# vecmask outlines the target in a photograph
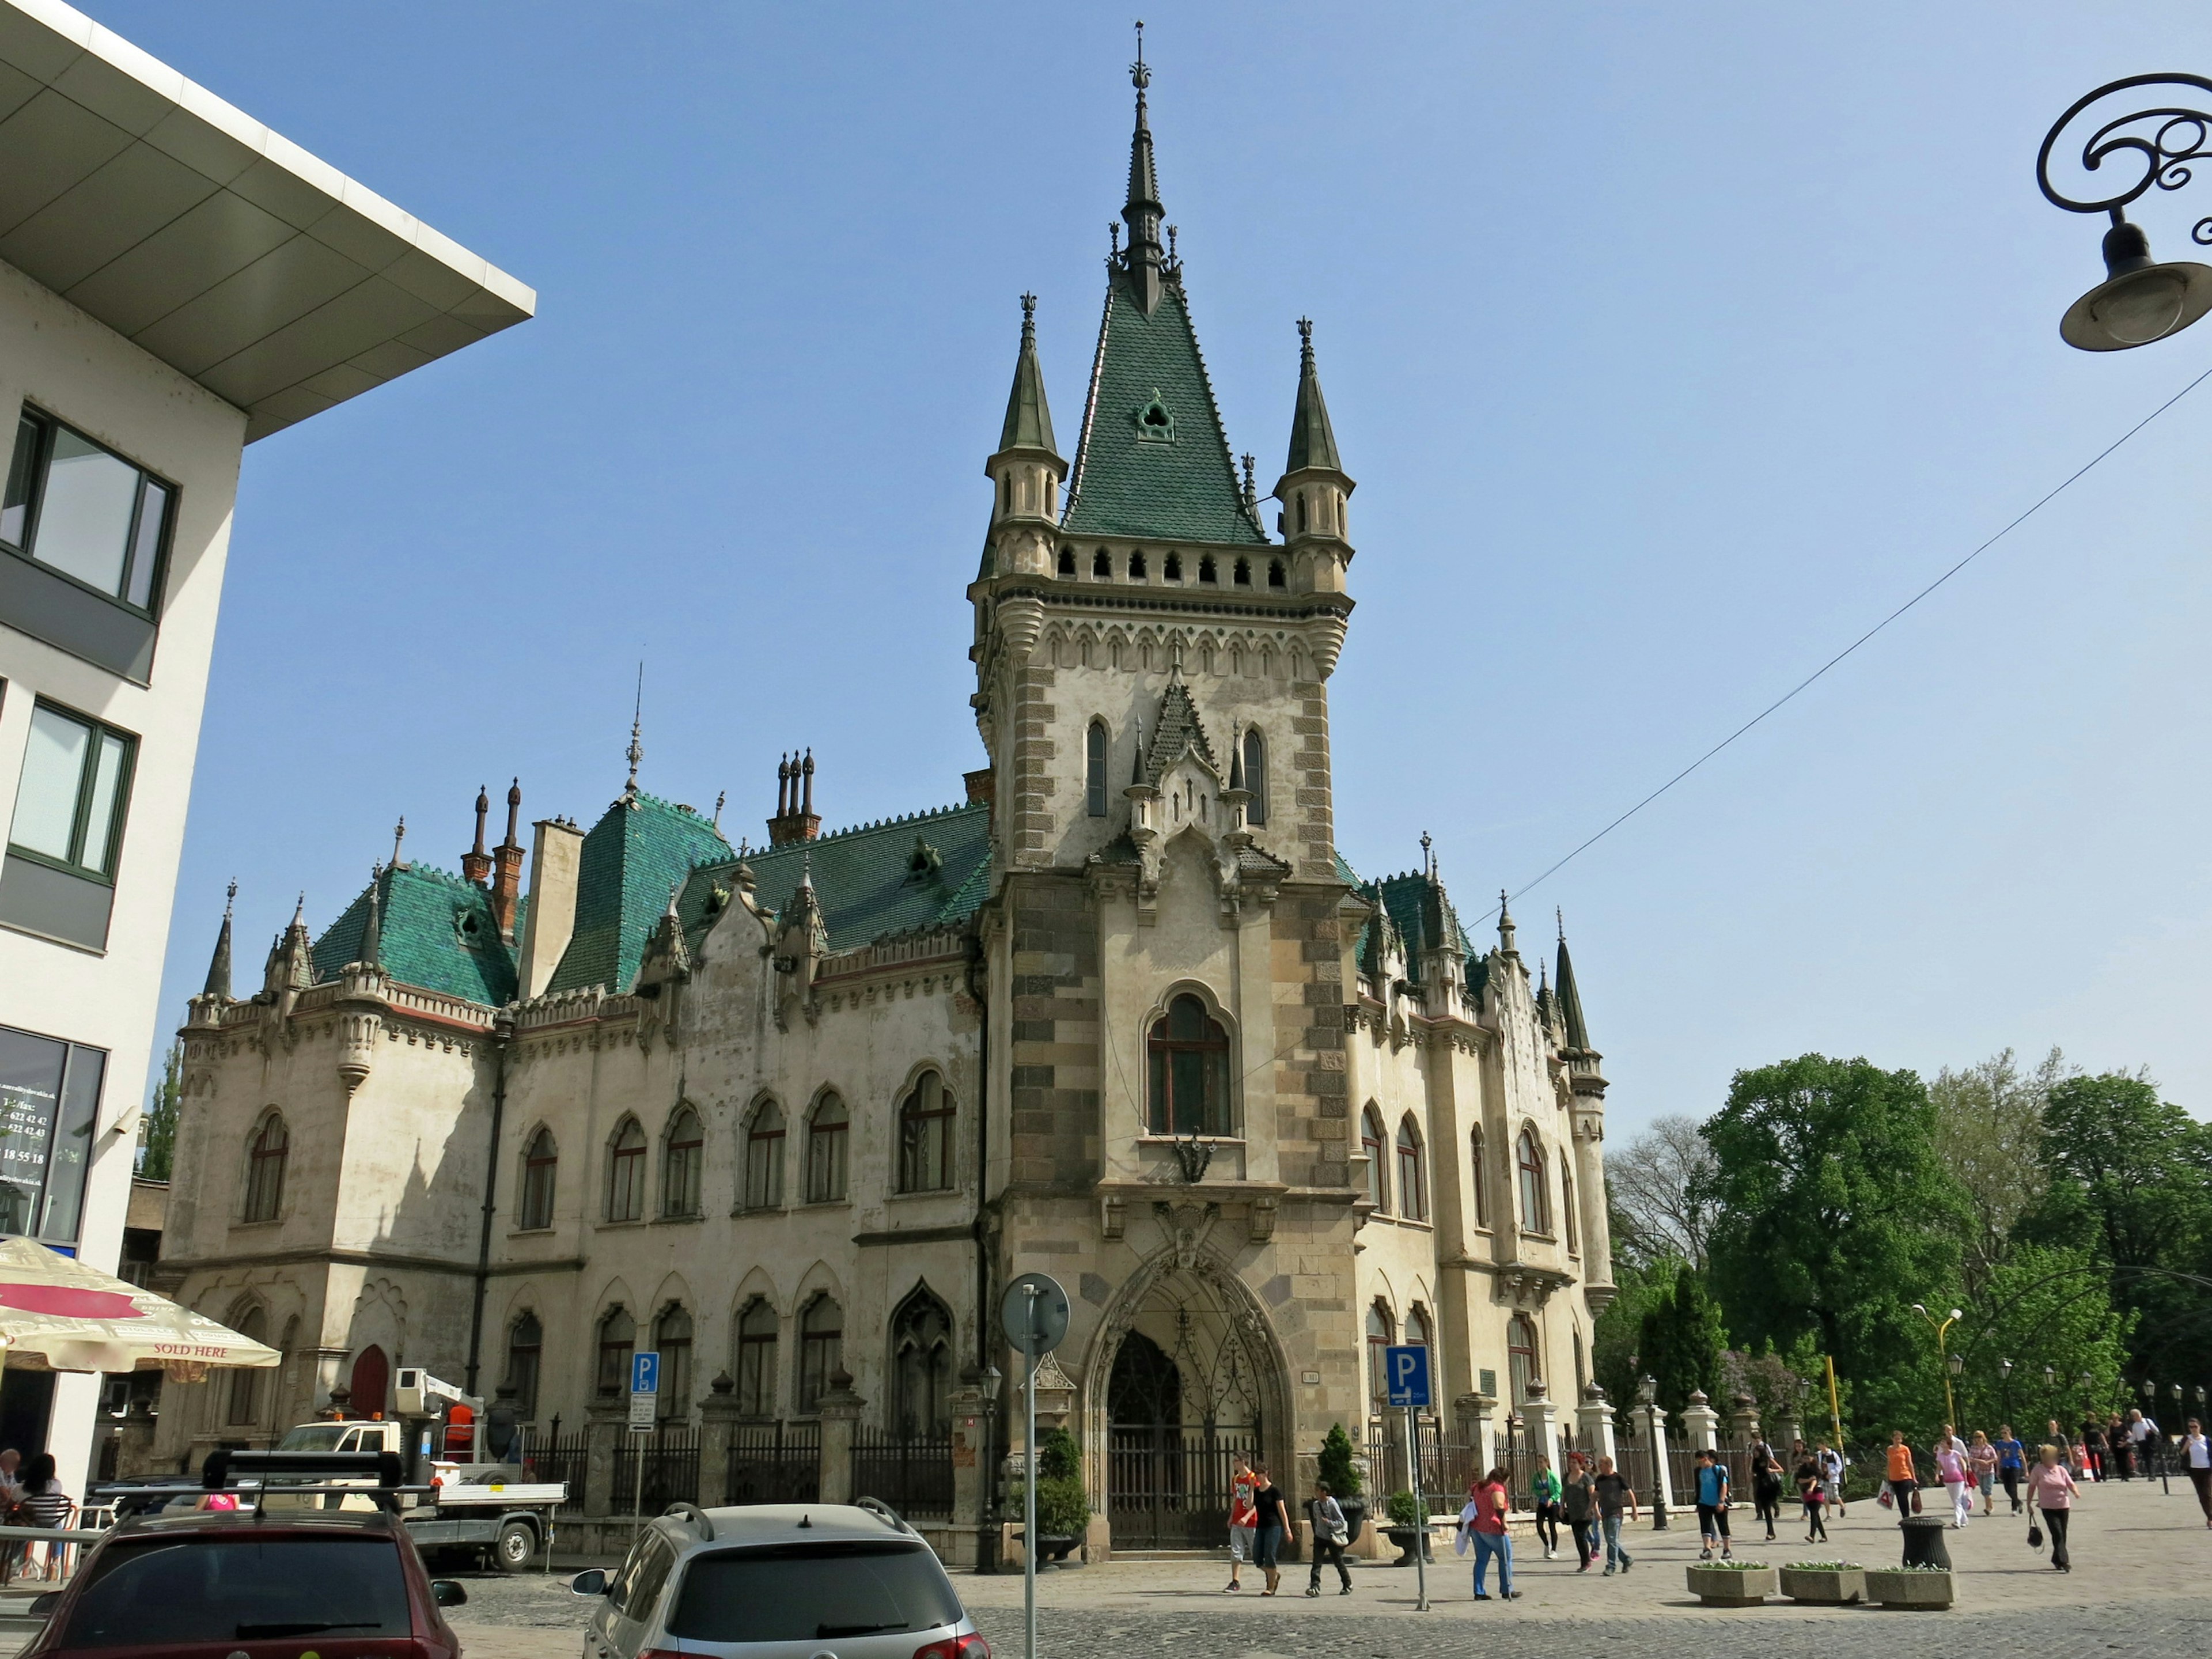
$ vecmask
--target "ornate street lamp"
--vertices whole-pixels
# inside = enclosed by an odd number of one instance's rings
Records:
[[[1644,1374],[1637,1386],[1636,1400],[1644,1411],[1647,1443],[1650,1447],[1651,1466],[1650,1493],[1654,1531],[1670,1529],[1665,1498],[1665,1462],[1669,1452],[1656,1414],[1657,1383],[1654,1376]],[[1638,1357],[1631,1356],[1632,1369]]]
[[[1947,1317],[1939,1322],[1923,1304],[1914,1304],[1911,1307],[1936,1332],[1946,1394],[1948,1419],[1954,1431],[1958,1420],[1951,1378],[1962,1370],[1963,1359],[1948,1353],[1947,1340],[1948,1328],[1963,1316],[1963,1310],[1956,1308],[1950,1310]]]
[[[2087,193],[2072,196],[2053,183],[2050,165],[2063,134],[2099,102],[2141,88],[2187,88],[2173,94],[2202,103],[2212,92],[2212,80],[2185,73],[2160,73],[2130,77],[2109,83],[2076,100],[2051,128],[2038,153],[2038,183],[2048,200],[2069,212],[2108,214],[2111,222],[2101,246],[2108,276],[2070,305],[2060,322],[2061,338],[2078,349],[2099,352],[2131,349],[2178,332],[2212,310],[2212,267],[2191,262],[2155,262],[2143,229],[2126,219],[2124,209],[2151,189],[2179,190],[2193,177],[2187,162],[2212,155],[2212,112],[2185,104],[2155,103],[2085,125],[2079,161],[2084,174],[2100,174],[2108,161],[2117,163],[2117,174],[2073,186]],[[2193,227],[2192,240],[2212,246],[2212,217]],[[2126,109],[2139,100],[2128,98],[2113,106]],[[2107,182],[2116,187],[2103,194],[2094,193]]]

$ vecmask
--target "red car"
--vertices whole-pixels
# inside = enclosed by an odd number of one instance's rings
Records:
[[[247,1510],[173,1512],[125,1518],[93,1547],[68,1589],[37,1597],[32,1610],[47,1622],[18,1659],[132,1656],[132,1659],[301,1659],[309,1650],[326,1659],[459,1659],[461,1644],[441,1610],[467,1600],[459,1583],[430,1580],[404,1524],[385,1511],[285,1510],[259,1517]]]

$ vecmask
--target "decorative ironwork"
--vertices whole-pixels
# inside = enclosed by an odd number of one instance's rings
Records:
[[[816,1423],[789,1424],[776,1421],[740,1424],[732,1429],[723,1499],[726,1504],[809,1503],[819,1500],[820,1429]]]
[[[1116,1548],[1212,1549],[1226,1536],[1233,1467],[1237,1459],[1260,1456],[1261,1437],[1257,1430],[1157,1423],[1109,1425],[1108,1506]]]
[[[2154,187],[2167,191],[2180,190],[2194,178],[2191,162],[2212,156],[2212,110],[2172,103],[2155,104],[2097,124],[2082,140],[2080,160],[2084,173],[2100,174],[2108,161],[2120,161],[2130,175],[2108,194],[2077,197],[2068,194],[2053,182],[2050,164],[2065,131],[2095,105],[2118,94],[2151,87],[2187,88],[2212,100],[2212,80],[2179,71],[2136,76],[2111,82],[2077,100],[2050,130],[2038,155],[2038,182],[2047,200],[2066,210],[2086,214],[2107,213],[2116,225],[2124,222],[2124,209]],[[2192,240],[2212,246],[2212,216],[2192,227]]]
[[[697,1427],[690,1425],[662,1424],[651,1437],[624,1435],[615,1449],[611,1495],[620,1514],[658,1515],[675,1502],[697,1503],[700,1452]],[[640,1485],[639,1459],[643,1459],[642,1481]]]
[[[1210,1164],[1213,1149],[1210,1143],[1200,1141],[1194,1133],[1188,1138],[1174,1142],[1174,1152],[1185,1182],[1195,1186],[1203,1180]]]
[[[908,1435],[860,1428],[856,1431],[854,1450],[854,1489],[856,1495],[877,1498],[904,1516],[949,1517],[952,1511],[954,1480],[951,1435]]]

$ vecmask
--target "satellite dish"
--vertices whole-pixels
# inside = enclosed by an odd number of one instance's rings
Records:
[[[1009,1283],[1001,1301],[1001,1326],[1010,1344],[1032,1361],[1057,1348],[1066,1336],[1071,1309],[1065,1289],[1048,1274],[1027,1272]]]

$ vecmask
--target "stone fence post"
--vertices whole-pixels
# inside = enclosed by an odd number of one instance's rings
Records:
[[[983,1564],[982,1529],[991,1469],[988,1454],[989,1429],[986,1413],[987,1400],[979,1379],[971,1373],[951,1394],[952,1479],[952,1533],[946,1558],[949,1565],[980,1568]]]
[[[713,1378],[708,1396],[700,1405],[698,1501],[702,1508],[724,1504],[728,1488],[728,1471],[733,1430],[740,1413],[739,1403],[734,1399],[734,1381],[725,1370]]]
[[[1558,1432],[1558,1407],[1549,1399],[1546,1386],[1540,1379],[1532,1379],[1529,1387],[1530,1397],[1521,1407],[1529,1425],[1531,1448],[1540,1452],[1554,1474],[1561,1468]]]
[[[1671,1469],[1665,1430],[1668,1413],[1653,1400],[1643,1407],[1652,1457],[1654,1492],[1648,1495],[1655,1508],[1655,1530],[1663,1527],[1668,1511],[1676,1506],[1671,1483]]]
[[[1761,1437],[1761,1431],[1756,1401],[1748,1393],[1737,1393],[1731,1397],[1730,1425],[1732,1443],[1736,1449],[1747,1449]]]
[[[1580,1437],[1590,1471],[1595,1474],[1598,1457],[1613,1458],[1619,1463],[1615,1431],[1615,1411],[1609,1402],[1601,1386],[1593,1382],[1586,1387],[1577,1413]]]
[[[586,1413],[586,1454],[583,1498],[585,1515],[599,1518],[613,1514],[615,1458],[617,1448],[625,1430],[628,1412],[620,1395],[605,1390],[595,1396]]]
[[[1718,1450],[1719,1414],[1711,1408],[1708,1398],[1701,1389],[1692,1392],[1682,1418],[1693,1450]]]
[[[821,1429],[819,1496],[823,1504],[849,1504],[855,1495],[854,1445],[859,1421],[866,1403],[852,1388],[853,1377],[841,1367],[830,1378],[830,1389],[817,1402]]]

